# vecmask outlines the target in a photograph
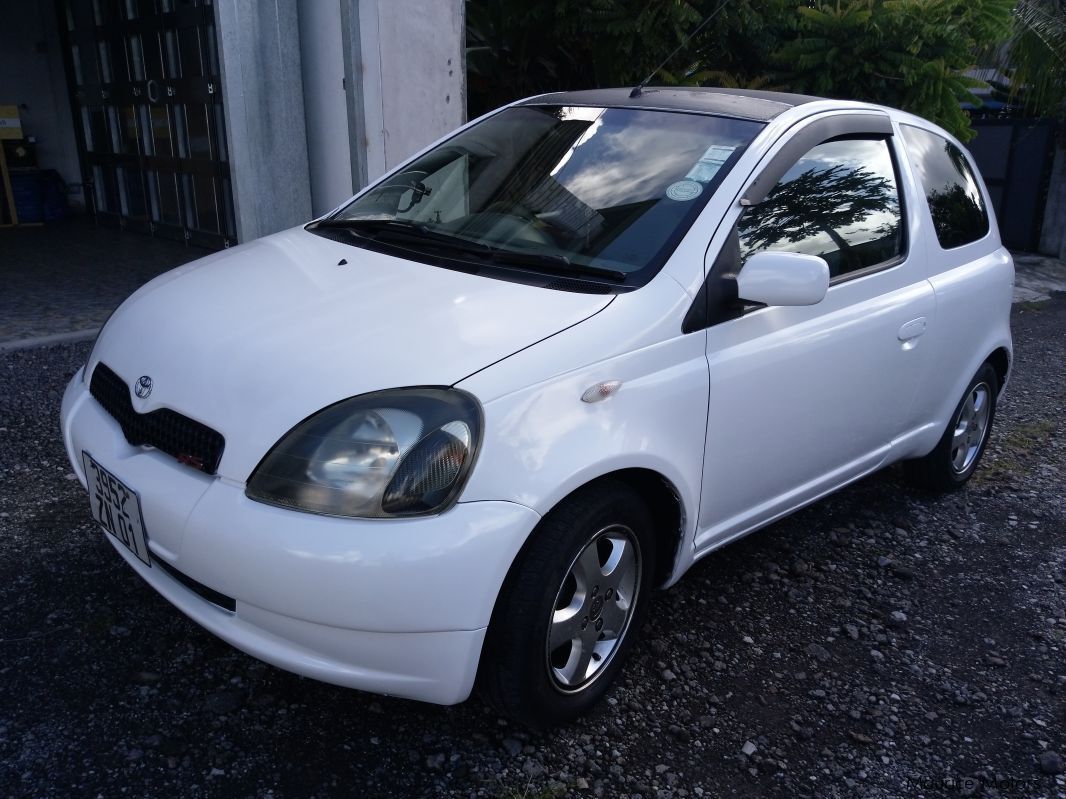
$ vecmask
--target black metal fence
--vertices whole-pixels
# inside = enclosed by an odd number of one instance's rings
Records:
[[[75,128],[88,199],[98,222],[217,248],[230,245],[236,239],[212,0],[56,0],[75,121]]]
[[[975,119],[972,124],[977,134],[967,145],[974,156],[989,191],[1004,243],[1010,249],[1037,252],[1053,161],[1056,124],[1052,119]]]

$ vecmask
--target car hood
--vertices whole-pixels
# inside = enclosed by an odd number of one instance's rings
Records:
[[[143,414],[164,406],[219,430],[227,442],[218,473],[243,482],[274,442],[301,420],[336,401],[375,390],[416,385],[448,385],[594,314],[611,302],[611,296],[554,291],[426,265],[335,242],[298,228],[260,239],[172,270],[145,285],[120,306],[101,332],[85,374],[102,361],[131,386],[144,374],[152,379],[151,395],[143,399],[131,394],[135,410]]]

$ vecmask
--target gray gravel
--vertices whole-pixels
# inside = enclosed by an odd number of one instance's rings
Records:
[[[95,226],[90,217],[74,217],[45,225],[0,229],[0,351],[17,342],[44,337],[98,329],[122,300],[144,283],[167,270],[208,254],[208,250],[182,243]]]
[[[678,586],[658,596],[641,644],[617,688],[590,718],[546,736],[533,736],[496,717],[476,699],[456,708],[441,708],[347,691],[286,674],[234,651],[185,619],[128,571],[88,519],[87,502],[62,453],[56,421],[63,384],[88,354],[86,343],[0,354],[0,794],[14,796],[578,796],[906,797],[939,796],[1066,797],[1066,513],[1063,491],[1066,348],[1066,295],[1015,309],[1016,369],[985,463],[965,492],[941,498],[916,495],[903,485],[896,468],[876,475],[704,560]]]

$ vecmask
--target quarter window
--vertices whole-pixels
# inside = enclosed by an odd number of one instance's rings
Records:
[[[884,139],[843,138],[827,141],[812,148],[789,170],[761,203],[745,210],[737,225],[742,263],[755,253],[766,250],[787,251],[820,256],[829,264],[831,278],[892,261],[903,255],[903,230],[896,172],[888,142]]]
[[[938,241],[944,249],[955,248],[982,239],[989,230],[988,214],[975,177],[961,149],[941,136],[913,126],[903,125],[902,129],[910,161],[925,192]]]

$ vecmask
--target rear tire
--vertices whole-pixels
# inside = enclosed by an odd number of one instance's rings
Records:
[[[925,489],[940,492],[954,491],[962,487],[973,474],[987,446],[994,420],[999,384],[997,373],[990,363],[985,363],[970,382],[936,448],[925,457],[904,462],[904,475],[911,483]]]
[[[651,514],[643,501],[623,483],[605,479],[567,498],[544,518],[513,565],[498,598],[486,638],[478,684],[485,700],[498,711],[533,729],[545,729],[583,715],[601,699],[620,670],[646,618],[655,569]]]

